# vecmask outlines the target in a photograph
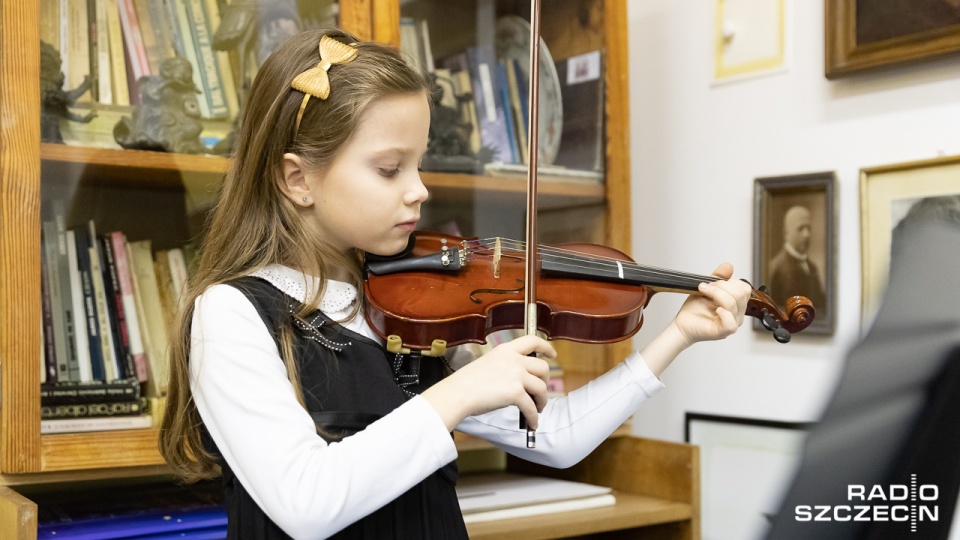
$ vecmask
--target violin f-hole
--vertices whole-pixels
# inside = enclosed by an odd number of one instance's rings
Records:
[[[515,289],[506,289],[486,288],[476,289],[471,292],[469,296],[471,301],[477,304],[481,304],[482,300],[476,297],[475,295],[487,293],[492,294],[514,294],[522,292],[524,289],[523,280],[517,279],[517,283],[521,283],[519,287]]]

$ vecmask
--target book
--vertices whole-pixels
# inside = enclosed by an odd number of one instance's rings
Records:
[[[569,511],[613,505],[616,501],[611,488],[570,481],[508,473],[465,475],[458,480],[456,491],[465,522],[469,523],[476,522]]]
[[[553,165],[563,166],[573,169],[595,171],[604,171],[604,106],[605,100],[601,51],[594,51],[555,62],[561,90],[563,114],[563,125],[558,153]]]
[[[121,24],[118,0],[105,0],[105,5],[108,39],[110,51],[110,64],[113,99],[115,105],[127,106],[131,105],[131,95],[128,78],[124,49],[123,33]]]
[[[41,328],[42,332],[43,353],[41,374],[44,382],[48,381],[54,383],[58,380],[54,339],[53,318],[49,287],[48,263],[45,249],[41,249],[41,278],[42,322]]]
[[[81,86],[85,78],[91,75],[88,11],[87,0],[67,0],[65,4],[61,2],[61,46],[60,51],[63,60],[61,70],[65,77],[64,88],[71,89]],[[92,98],[89,92],[83,95],[78,101],[89,102]]]
[[[65,209],[62,201],[58,200],[53,202],[54,217],[57,236],[57,263],[59,267],[58,275],[60,282],[61,306],[63,316],[67,362],[70,380],[81,380],[78,360],[75,322],[75,317],[71,287],[70,270],[65,222]]]
[[[157,280],[159,296],[162,308],[162,315],[166,328],[169,328],[173,321],[173,318],[177,308],[175,298],[175,294],[172,275],[169,260],[169,250],[158,250],[154,255],[154,267]]]
[[[76,246],[77,265],[81,281],[85,322],[84,326],[88,339],[88,348],[90,356],[92,376],[94,380],[103,381],[107,380],[106,371],[103,358],[102,344],[100,336],[100,327],[96,305],[90,257],[89,233],[85,226],[73,228]]]
[[[212,47],[212,36],[209,20],[204,0],[179,0],[177,12],[181,35],[184,41],[186,56],[194,66],[194,80],[201,90],[199,100],[203,118],[223,118],[230,116],[220,67],[216,53]]]
[[[127,322],[126,326],[128,337],[130,353],[133,359],[136,376],[140,382],[147,382],[148,373],[146,351],[141,331],[141,325],[139,313],[136,307],[135,296],[132,281],[131,270],[127,259],[126,240],[124,233],[120,231],[115,231],[109,234],[112,245],[116,267],[119,287],[124,315]]]
[[[104,370],[106,381],[123,378],[123,372],[119,364],[119,359],[116,354],[115,341],[111,325],[103,276],[103,261],[96,232],[94,220],[89,220],[87,225],[89,243],[88,252],[90,263],[90,272],[94,295],[94,303],[96,310],[99,327],[99,334]]]
[[[512,105],[510,103],[510,97],[508,85],[508,79],[504,63],[499,61],[495,64],[496,74],[496,88],[499,93],[500,97],[498,101],[503,111],[505,127],[507,133],[506,137],[510,147],[511,153],[511,159],[513,163],[523,163],[522,152],[519,147],[514,118]]]
[[[128,327],[119,281],[112,241],[109,236],[99,236],[98,239],[104,264],[102,269],[111,327],[114,337],[114,352],[116,353],[122,378],[137,377],[137,373],[130,347]]]
[[[60,50],[60,0],[40,0],[40,39],[57,49]]]
[[[40,389],[41,406],[46,406],[87,403],[129,401],[139,399],[141,395],[139,382],[135,379],[122,379],[108,382],[98,381],[80,383],[78,382],[43,383]]]
[[[61,308],[62,304],[62,295],[60,275],[60,266],[58,260],[58,236],[55,222],[51,220],[42,222],[42,244],[45,251],[48,271],[48,280],[51,310],[52,328],[58,381],[71,381],[68,360],[64,314]]]
[[[138,81],[141,77],[151,75],[150,67],[140,28],[140,23],[132,0],[116,0],[121,28],[126,49],[133,72],[133,80]],[[130,88],[137,88],[134,84]]]
[[[515,162],[510,141],[510,133],[507,128],[505,112],[498,83],[497,68],[498,63],[491,45],[482,45],[468,48],[467,53],[475,106],[479,123],[481,144],[493,152],[489,161],[511,163]]]
[[[519,152],[519,163],[528,163],[528,140],[526,128],[525,108],[520,96],[520,84],[517,78],[518,73],[513,61],[507,60],[500,62],[506,76],[507,101],[509,105],[508,109],[511,113],[513,128]]]
[[[91,357],[89,341],[89,334],[86,327],[87,319],[84,304],[84,294],[76,248],[76,239],[75,230],[71,229],[66,231],[68,257],[72,299],[75,322],[75,330],[74,334],[81,382],[88,382],[94,380],[93,367]]]
[[[173,294],[174,311],[177,311],[182,305],[188,277],[186,262],[183,250],[179,248],[173,248],[167,251],[167,259],[169,264]]]
[[[176,29],[176,38],[175,47],[179,56],[183,57],[190,63],[192,70],[192,80],[200,91],[197,100],[202,118],[211,118],[212,114],[207,94],[204,90],[200,59],[191,34],[191,23],[187,5],[191,0],[166,0],[171,11],[173,23],[171,27]]]
[[[138,415],[136,416],[117,416],[86,418],[61,418],[41,420],[41,434],[84,432],[150,428],[152,424],[152,417],[148,415]]]
[[[479,153],[482,147],[482,143],[479,128],[479,120],[474,102],[471,83],[468,72],[461,71],[451,73],[458,101],[463,100],[467,101],[466,106],[461,107],[462,122],[469,126],[468,148],[475,154]]]
[[[91,72],[95,74],[93,87],[96,91],[94,98],[96,102],[109,105],[114,102],[109,36],[109,27],[106,4],[106,0],[89,0],[89,5],[93,7],[89,12],[92,16],[90,36],[91,56]]]
[[[164,59],[175,57],[172,40],[169,34],[163,3],[156,0],[134,0],[134,5],[149,66],[152,74],[159,74],[160,65]]]
[[[141,329],[144,334],[148,355],[150,372],[148,380],[151,395],[161,395],[166,393],[167,381],[169,376],[167,355],[168,335],[152,253],[150,240],[141,240],[127,243],[128,261],[131,265],[136,298],[138,299],[140,320],[147,322]]]
[[[425,60],[419,33],[418,25],[415,19],[411,17],[401,17],[399,22],[400,44],[400,50],[405,61],[416,70],[423,72],[425,69]]]
[[[231,121],[238,116],[240,112],[239,97],[234,70],[231,60],[231,52],[215,50],[218,65],[223,86],[223,92],[226,100],[229,113],[227,120]],[[213,44],[213,37],[221,25],[220,10],[221,0],[205,0],[209,26],[211,48]],[[151,3],[156,3],[152,0]]]
[[[41,419],[66,418],[88,418],[114,416],[127,416],[143,414],[147,412],[147,399],[142,397],[135,400],[108,402],[99,402],[52,405],[41,405]]]

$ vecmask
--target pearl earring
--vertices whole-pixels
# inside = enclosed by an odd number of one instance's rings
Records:
[[[302,199],[304,203],[307,203],[308,201],[308,197],[304,196],[303,199]]]

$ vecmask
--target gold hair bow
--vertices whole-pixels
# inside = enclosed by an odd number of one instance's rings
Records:
[[[295,137],[299,130],[299,126],[308,101],[311,95],[325,101],[329,97],[330,85],[328,71],[332,65],[348,63],[356,58],[358,51],[354,46],[345,44],[325,35],[320,39],[319,48],[320,61],[317,66],[306,71],[297,76],[291,83],[292,88],[305,93],[296,119],[295,130]]]

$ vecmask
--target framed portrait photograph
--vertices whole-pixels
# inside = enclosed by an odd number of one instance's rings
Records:
[[[829,80],[862,71],[875,69],[895,64],[917,62],[960,51],[960,0],[825,0],[825,39],[826,55],[825,75]]]
[[[807,423],[725,416],[687,412],[685,416],[685,441],[699,447],[700,459],[702,536],[704,540],[723,539],[764,538],[763,532],[770,526],[770,518],[777,513],[782,499],[801,462],[803,444],[811,425]]]
[[[891,256],[898,248],[898,232],[908,221],[930,218],[960,221],[960,155],[927,160],[860,169],[861,248],[861,328],[868,328],[872,322],[886,288]]]
[[[766,292],[781,309],[785,307],[787,299],[793,296],[804,296],[810,300],[815,310],[814,322],[802,333],[828,335],[834,334],[836,315],[836,230],[835,173],[831,171],[787,176],[757,178],[755,182],[754,201],[754,287],[764,287]],[[753,320],[754,329],[766,331],[757,319]]]

